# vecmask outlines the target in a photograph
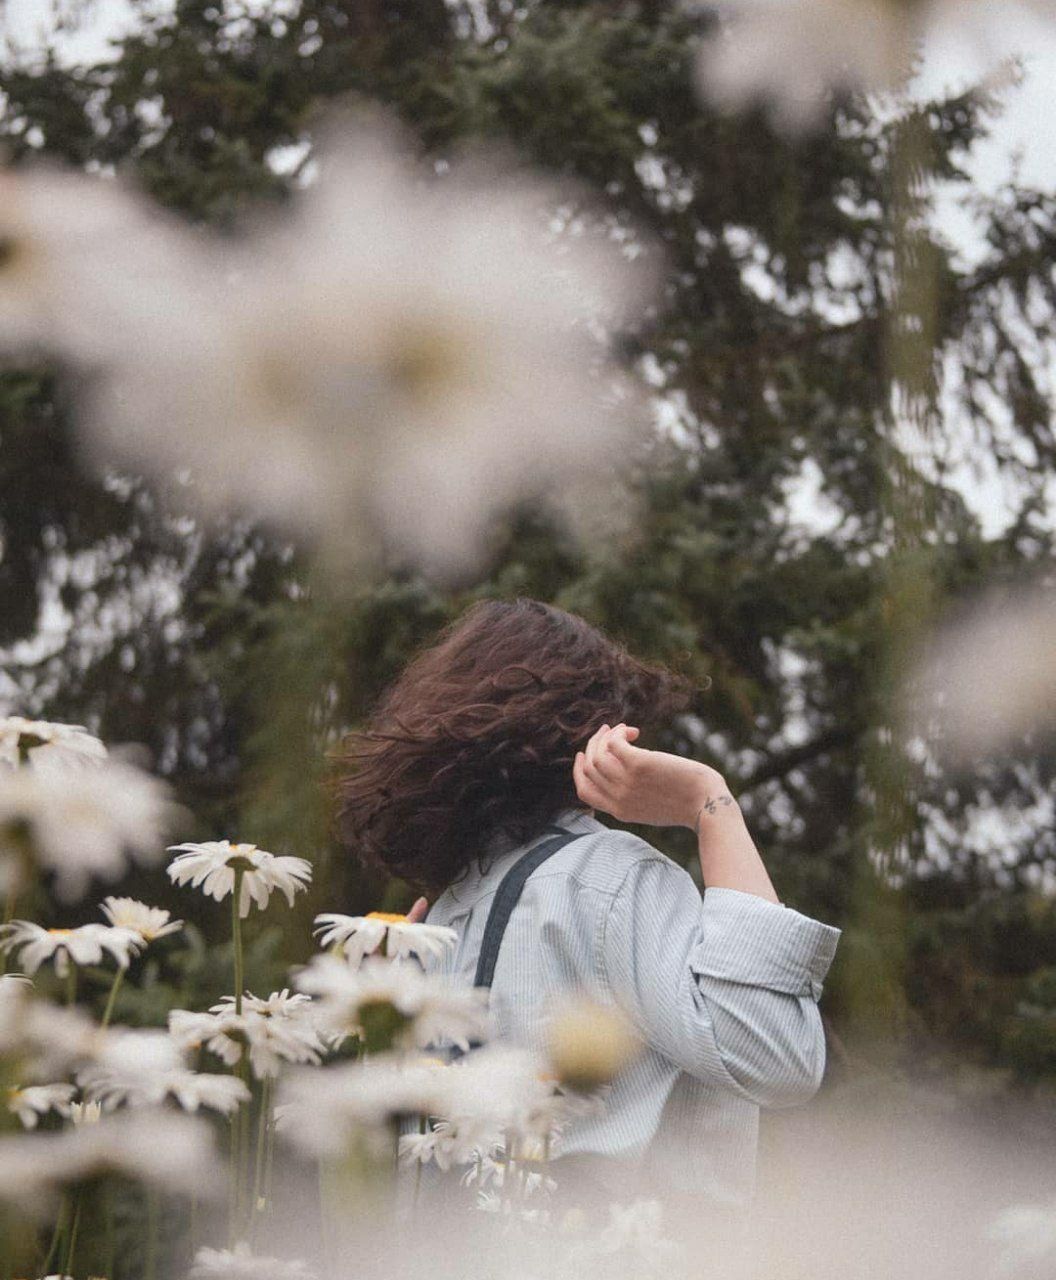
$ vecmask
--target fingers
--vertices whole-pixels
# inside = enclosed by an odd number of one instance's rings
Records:
[[[588,775],[596,781],[600,779],[612,783],[619,781],[621,767],[608,750],[608,745],[617,730],[604,724],[589,741],[585,751]]]
[[[579,799],[590,808],[606,809],[606,799],[604,793],[598,783],[587,774],[588,767],[584,752],[578,752],[575,757],[573,767],[573,779]]]
[[[614,729],[607,739],[607,747],[611,758],[624,766],[629,765],[638,754],[642,753],[643,749],[631,745],[638,737],[640,732],[638,728],[621,724]]]
[[[407,921],[410,923],[420,923],[425,917],[428,911],[428,903],[426,897],[419,897],[415,902],[407,914]]]

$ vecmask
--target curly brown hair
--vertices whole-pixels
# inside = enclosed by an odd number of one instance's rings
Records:
[[[444,889],[479,858],[497,832],[519,843],[532,839],[561,811],[579,804],[572,777],[573,756],[602,724],[632,723],[645,731],[666,721],[688,702],[689,683],[663,667],[643,663],[581,618],[534,599],[479,601],[445,629],[435,643],[418,655],[385,694],[364,730],[349,735],[338,755],[338,824],[341,839],[365,867],[382,869],[431,894]]]

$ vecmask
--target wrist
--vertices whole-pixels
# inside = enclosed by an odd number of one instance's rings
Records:
[[[724,816],[740,816],[740,809],[723,777],[715,770],[704,767],[704,771],[694,792],[688,825],[698,837],[702,836],[708,822],[718,820]]]

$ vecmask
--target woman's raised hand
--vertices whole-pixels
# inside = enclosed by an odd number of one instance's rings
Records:
[[[407,914],[407,921],[410,923],[418,923],[423,921],[429,909],[426,897],[419,897],[415,902]]]
[[[584,751],[577,753],[572,770],[578,797],[590,807],[607,813],[621,821],[660,826],[685,826],[697,830],[701,814],[736,805],[725,782],[716,770],[702,763],[664,752],[648,750],[634,745],[640,730],[627,724],[604,725],[592,736]]]

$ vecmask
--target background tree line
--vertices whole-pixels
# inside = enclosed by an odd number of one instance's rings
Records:
[[[927,537],[898,550],[900,573],[927,575],[942,602],[968,598],[983,585],[1050,571],[1054,544],[1043,491],[1056,451],[1045,373],[1019,336],[1053,300],[1054,197],[1013,187],[991,200],[973,199],[964,168],[999,105],[982,93],[954,95],[912,109],[933,179],[972,201],[986,254],[970,265],[933,227],[926,238],[937,288],[932,376],[945,410],[949,453],[923,462],[883,428],[890,406],[885,361],[891,300],[891,155],[907,119],[882,119],[854,99],[836,101],[819,131],[796,141],[776,132],[762,110],[729,117],[704,106],[693,90],[693,49],[715,20],[663,0],[453,4],[440,0],[306,0],[284,12],[240,13],[199,0],[180,0],[171,16],[143,18],[108,61],[81,67],[9,57],[0,72],[0,130],[11,165],[48,160],[130,176],[161,204],[234,236],[256,208],[292,199],[329,109],[366,100],[392,109],[436,161],[480,140],[502,142],[542,169],[581,180],[617,226],[638,226],[663,246],[668,265],[662,308],[629,343],[656,396],[658,430],[628,467],[640,502],[637,538],[579,547],[533,504],[508,513],[484,571],[455,585],[430,582],[399,565],[341,595],[327,591],[299,549],[242,520],[207,530],[189,517],[183,476],[162,491],[124,473],[99,477],[81,465],[69,420],[76,384],[57,367],[8,368],[0,377],[0,694],[12,711],[86,723],[110,742],[143,742],[195,816],[197,837],[227,834],[314,858],[325,871],[305,910],[366,908],[401,888],[365,882],[330,839],[325,798],[325,753],[413,652],[472,599],[489,595],[534,595],[583,614],[642,654],[676,664],[701,686],[694,709],[663,745],[720,763],[743,803],[783,899],[846,929],[824,1007],[849,1041],[883,1026],[886,1055],[917,1075],[948,1066],[948,1049],[996,1082],[1049,1086],[1056,1075],[1056,906],[1039,885],[1056,867],[1051,739],[959,774],[917,769],[903,779],[911,813],[900,874],[882,878],[870,859],[878,818],[869,754],[891,737],[892,707],[883,649],[892,624],[891,566],[898,538],[884,494],[893,468],[913,472],[927,508]],[[979,456],[1015,482],[1018,505],[1003,533],[987,536],[954,480],[957,452]],[[688,833],[649,833],[674,856],[690,860]],[[981,814],[1006,817],[996,859]],[[251,963],[266,967],[272,938]]]

